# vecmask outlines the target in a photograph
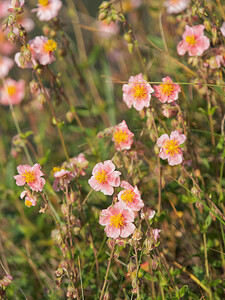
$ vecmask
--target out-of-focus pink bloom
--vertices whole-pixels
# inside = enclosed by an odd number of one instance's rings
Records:
[[[25,93],[25,81],[21,79],[18,82],[12,79],[8,78],[7,78],[4,85],[0,88],[0,104],[5,105],[11,105],[9,104],[15,105],[20,103],[24,97]]]
[[[57,43],[53,40],[43,36],[38,36],[29,42],[31,43],[29,43],[33,50],[35,54],[36,59],[38,60],[41,65],[45,65],[50,64],[54,61],[55,61],[54,51],[57,49]]]
[[[189,56],[198,56],[202,55],[204,51],[208,49],[210,46],[210,40],[205,36],[204,35],[204,31],[205,27],[203,25],[199,25],[191,27],[187,25],[185,27],[185,31],[183,35],[183,40],[178,44],[177,49],[179,55],[183,55],[188,51]]]
[[[143,0],[123,0],[122,3],[123,10],[124,12],[128,12],[138,7],[142,4]]]
[[[109,160],[108,160],[103,163],[99,163],[93,168],[92,175],[93,175],[89,180],[88,182],[92,188],[96,191],[100,191],[104,193],[106,195],[112,195],[114,191],[114,187],[118,187],[120,184],[120,177],[121,172],[117,171],[115,171],[115,165]]]
[[[127,105],[129,109],[133,106],[136,110],[140,111],[145,107],[149,107],[150,104],[151,94],[149,94],[154,92],[154,91],[150,84],[147,83],[143,78],[142,73],[139,74],[135,76],[131,76],[129,79],[128,84],[124,84],[122,89],[123,91],[123,100]]]
[[[36,206],[37,202],[37,197],[31,194],[29,191],[26,190],[22,192],[20,196],[20,197],[22,200],[25,196],[25,205],[30,208],[32,206]]]
[[[156,244],[159,237],[160,238],[159,232],[160,234],[161,230],[157,229],[153,229],[153,236],[155,240]]]
[[[171,103],[177,100],[178,98],[178,94],[181,90],[180,86],[177,84],[173,83],[172,79],[168,76],[162,79],[162,81],[163,83],[158,86],[154,86],[155,91],[154,96],[156,97],[163,103],[168,102],[166,103]]]
[[[24,17],[23,14],[19,15],[18,15],[16,19],[17,23],[18,24],[23,26],[27,32],[33,31],[31,30],[33,29],[35,24],[31,18],[25,17]],[[14,33],[18,34],[17,30],[16,29],[18,28],[15,28],[13,29]]]
[[[9,6],[9,12],[13,12],[11,11],[15,8],[20,8],[18,7],[22,8],[24,6],[25,0],[11,0],[11,2]]]
[[[76,176],[77,175],[85,176],[86,174],[84,170],[87,169],[89,163],[87,159],[86,161],[85,155],[82,153],[81,153],[76,157],[71,158],[69,164],[67,166],[70,168],[74,168]]]
[[[72,172],[68,170],[66,170],[62,167],[63,168],[56,168],[58,167],[54,168],[53,169],[52,173],[55,179],[53,184],[53,188],[55,191],[64,190],[68,185],[74,177]]]
[[[119,24],[114,22],[112,22],[108,24],[106,20],[104,20],[99,22],[98,23],[98,32],[100,37],[105,38],[109,38],[113,35],[115,35],[119,33],[120,29]]]
[[[151,208],[147,206],[146,208],[146,206],[142,208],[141,211],[141,217],[142,219],[151,220],[155,215],[155,211],[151,209]]]
[[[223,22],[222,26],[220,28],[222,34],[225,38],[225,22]]]
[[[134,220],[134,215],[133,211],[126,206],[125,203],[121,202],[117,202],[114,206],[109,207],[106,209],[102,210],[101,215],[99,219],[99,223],[104,226],[106,226],[105,228],[105,232],[108,237],[115,239],[121,236],[122,238],[126,238],[127,237],[133,233],[135,229],[135,225],[133,224]]]
[[[217,55],[215,56],[209,58],[209,60],[208,58],[204,64],[205,67],[209,66],[212,69],[217,69],[221,67],[222,66],[220,65],[225,66],[225,60],[223,56],[221,55]]]
[[[48,21],[54,18],[58,15],[58,13],[62,6],[62,2],[59,0],[38,0],[38,7],[32,10],[32,12],[37,12],[37,16],[40,21]]]
[[[171,118],[171,117],[176,115],[178,111],[175,105],[171,104],[172,105],[166,105],[166,104],[162,106],[163,111],[162,109],[162,111],[163,115],[167,118]]]
[[[13,277],[10,275],[9,274],[5,275],[1,280],[0,278],[0,288],[7,286],[12,283]]]
[[[116,150],[128,150],[130,149],[133,142],[133,138],[134,134],[129,130],[125,121],[124,119],[121,123],[114,127],[112,140],[115,142],[115,146]]]
[[[118,200],[124,202],[128,207],[134,211],[139,211],[144,205],[143,201],[142,201],[140,193],[136,185],[135,187],[134,187],[127,182],[122,180],[121,187],[125,189],[125,190],[119,192],[118,196]]]
[[[159,155],[159,157],[163,159],[163,160],[168,159],[168,161],[169,165],[173,166],[174,165],[181,164],[183,160],[183,153],[180,147],[180,145],[184,143],[187,137],[183,134],[181,134],[177,131],[172,131],[170,137],[166,134],[163,134],[157,141],[158,148],[159,147],[161,147]]]
[[[27,164],[25,165],[19,165],[17,168],[17,170],[20,175],[15,175],[14,178],[16,180],[16,184],[19,186],[22,186],[26,184],[34,191],[42,191],[43,187],[45,183],[45,179],[41,177],[45,175],[44,174],[41,170],[40,171],[41,167],[40,165],[36,163],[34,166],[31,166]]]
[[[190,0],[166,0],[163,5],[166,7],[167,7],[167,13],[170,14],[176,14],[181,12],[187,8],[189,4]]]
[[[8,74],[10,70],[13,66],[14,63],[13,60],[5,56],[0,57],[0,79],[6,77]]]
[[[15,48],[15,44],[11,44],[8,40],[6,34],[6,32],[2,32],[0,29],[0,54],[2,54],[8,56],[13,52]]]
[[[9,2],[7,1],[1,1],[0,4],[0,18],[2,18],[6,17],[9,13],[8,14]]]

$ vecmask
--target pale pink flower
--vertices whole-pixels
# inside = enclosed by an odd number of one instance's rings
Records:
[[[109,160],[108,160],[103,163],[99,163],[93,168],[92,173],[93,176],[90,178],[88,182],[92,188],[96,191],[100,191],[104,193],[106,195],[112,195],[114,191],[114,187],[118,187],[120,184],[120,177],[121,172],[117,171],[115,171],[115,165]]]
[[[17,168],[17,170],[20,175],[15,175],[14,178],[16,180],[16,184],[19,186],[22,186],[26,184],[34,191],[42,191],[45,181],[41,176],[45,175],[44,174],[40,169],[41,169],[41,166],[40,165],[36,163],[34,166],[31,166],[27,164],[25,165],[19,165]]]
[[[14,63],[13,60],[5,56],[0,57],[0,79],[6,77],[8,74],[10,70],[13,66]]]
[[[32,12],[37,12],[37,16],[40,21],[48,21],[56,17],[57,17],[58,13],[62,6],[62,2],[59,0],[38,0],[38,7],[32,10]]]
[[[15,44],[12,44],[8,41],[6,32],[2,32],[0,29],[0,54],[6,55],[7,56],[11,54],[13,53],[11,52],[13,52],[15,48]]]
[[[177,49],[179,55],[183,55],[188,51],[189,56],[198,56],[202,55],[204,51],[208,49],[210,46],[210,39],[205,36],[204,35],[204,29],[205,29],[204,25],[199,25],[191,27],[187,25],[185,27],[185,31],[183,35],[183,40],[178,44]]]
[[[143,78],[142,73],[139,74],[135,76],[131,76],[129,79],[128,84],[124,84],[122,88],[123,92],[123,100],[127,105],[129,109],[133,106],[136,110],[140,111],[145,107],[149,107],[150,105],[151,94],[149,94],[154,92],[154,91],[150,84],[147,83]]]
[[[151,209],[151,208],[147,206],[146,208],[146,206],[142,208],[141,211],[141,219],[152,220],[150,219],[154,218],[155,214],[155,211]]]
[[[30,46],[33,50],[35,54],[35,57],[40,64],[43,65],[51,64],[55,59],[54,52],[57,48],[57,43],[53,40],[43,36],[38,36],[31,40],[29,44]]]
[[[37,197],[31,194],[29,191],[26,190],[22,192],[20,196],[20,197],[22,200],[25,196],[25,205],[30,208],[32,206],[36,206],[37,202]]]
[[[153,229],[153,236],[155,240],[156,244],[159,237],[160,238],[159,232],[160,234],[161,230],[157,229]]]
[[[208,67],[206,66],[208,66],[212,69],[216,69],[221,67],[222,66],[220,65],[225,66],[225,60],[223,56],[221,55],[215,55],[217,56],[213,56],[206,60],[206,63],[205,61],[204,66]]]
[[[71,158],[69,164],[67,166],[70,168],[74,168],[76,176],[77,175],[85,176],[86,174],[84,170],[87,169],[89,163],[87,159],[86,161],[85,155],[82,153],[81,153],[76,157]]]
[[[9,2],[7,1],[1,1],[0,4],[0,18],[4,18],[4,17],[8,16],[9,12],[8,14]]]
[[[220,28],[222,34],[225,38],[225,22],[223,22],[221,27]]]
[[[114,35],[115,35],[119,33],[120,29],[118,22],[112,22],[108,24],[106,20],[104,20],[99,22],[98,23],[98,32],[100,37],[105,38],[111,38],[113,34]]]
[[[114,127],[112,141],[114,141],[116,150],[128,150],[130,149],[133,142],[133,138],[134,134],[129,130],[125,121],[124,119],[121,123]]]
[[[64,190],[68,185],[74,177],[72,172],[68,170],[66,170],[62,167],[63,168],[54,168],[52,173],[55,179],[53,184],[53,188],[55,191]],[[54,170],[58,170],[56,171],[54,173]]]
[[[163,134],[157,141],[158,148],[159,147],[161,147],[159,155],[159,157],[163,159],[163,160],[168,159],[168,161],[169,165],[173,166],[174,165],[181,164],[183,160],[183,153],[180,147],[180,145],[184,143],[186,139],[186,137],[184,134],[180,134],[179,131],[172,131],[170,137],[166,134]]]
[[[18,82],[10,78],[7,78],[5,81],[5,86],[4,84],[1,88],[0,86],[0,104],[5,105],[11,105],[9,104],[15,105],[20,103],[24,97],[25,93],[25,81],[21,79]]]
[[[170,14],[176,14],[181,12],[187,8],[189,4],[190,0],[168,0],[163,3],[163,4],[166,8],[167,6],[167,13]]]
[[[118,196],[118,200],[124,202],[128,207],[134,211],[139,211],[144,205],[143,201],[142,201],[140,193],[136,185],[135,187],[134,187],[127,182],[122,180],[121,187],[125,189],[125,190],[119,192]]]
[[[17,23],[18,24],[23,26],[27,32],[28,32],[32,31],[35,25],[34,21],[30,18],[26,17],[23,16],[23,14],[19,14],[21,15],[18,15],[16,19]],[[20,33],[19,32],[17,28],[15,28],[17,27],[13,28],[13,32],[16,34]]]
[[[107,236],[111,238],[116,239],[120,236],[123,238],[127,237],[133,233],[135,229],[135,225],[133,224],[134,220],[134,212],[125,205],[126,204],[122,202],[118,202],[113,206],[109,207],[106,209],[102,210],[101,215],[99,219],[99,223],[104,226],[106,226],[105,228],[105,232]]]
[[[173,83],[172,79],[168,76],[162,79],[162,81],[163,83],[158,86],[154,86],[155,91],[154,96],[156,97],[163,103],[168,102],[166,103],[171,103],[177,100],[178,98],[178,94],[181,90],[180,86],[177,84]]]

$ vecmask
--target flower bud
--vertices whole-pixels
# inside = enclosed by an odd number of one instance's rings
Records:
[[[123,37],[124,37],[124,40],[128,43],[132,43],[132,39],[130,34],[129,33],[125,33]]]
[[[135,230],[132,237],[134,241],[138,241],[142,239],[143,234],[141,230],[139,229],[135,229]]]
[[[133,43],[128,43],[127,47],[128,45],[128,50],[130,54],[132,54],[134,49],[134,47]]]
[[[70,111],[69,110],[66,114],[66,117],[69,123],[72,123],[73,119],[74,121],[74,116],[72,112]]]
[[[103,12],[99,13],[98,20],[101,21],[105,20],[107,16],[107,13],[105,11],[101,11]]]
[[[16,36],[15,33],[14,34],[11,30],[8,35],[8,40],[9,40],[11,44],[15,43]]]
[[[151,207],[146,206],[142,208],[141,211],[141,219],[150,220],[155,216],[155,211],[150,208]]]
[[[101,5],[100,4],[99,9],[106,9],[110,7],[111,5],[111,3],[106,1],[103,1]]]
[[[36,95],[37,95],[38,91],[39,91],[39,87],[38,83],[34,80],[33,79],[30,83],[30,90],[31,94]]]

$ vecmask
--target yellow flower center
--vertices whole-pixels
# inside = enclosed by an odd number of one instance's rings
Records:
[[[36,179],[35,172],[33,171],[24,171],[26,172],[22,174],[24,175],[22,175],[26,182],[27,183],[33,183]]]
[[[195,35],[190,35],[192,36],[187,36],[186,38],[186,42],[193,46],[196,42],[196,40],[194,36]]]
[[[62,167],[53,167],[52,171],[51,172],[52,175],[57,172],[61,171],[62,170],[66,170]]]
[[[14,96],[16,92],[16,87],[14,86],[7,86],[7,92],[9,96]]]
[[[97,181],[101,184],[102,183],[106,183],[107,181],[107,175],[105,171],[103,169],[102,171],[98,171],[95,175],[96,176],[94,176]]]
[[[43,6],[47,6],[49,3],[49,1],[47,0],[38,0],[39,5]]]
[[[134,201],[135,193],[134,194],[133,190],[126,190],[126,192],[125,190],[121,196],[122,201],[126,203],[126,204],[128,203],[132,203]]]
[[[171,95],[174,90],[174,85],[170,83],[164,83],[159,85],[160,89],[160,90],[164,95],[169,96]]]
[[[132,90],[133,97],[137,100],[139,101],[145,98],[146,98],[147,94],[147,90],[146,89],[143,85],[139,84],[137,85],[135,85]]]
[[[119,214],[112,215],[110,218],[110,225],[116,228],[122,228],[124,225],[124,218],[122,214],[123,213],[119,213]]]
[[[57,48],[57,43],[52,39],[51,39],[47,41],[44,46],[44,51],[47,52],[52,52],[56,50]]]
[[[31,207],[32,206],[32,202],[31,201],[26,199],[25,201],[25,205],[28,207]]]
[[[180,148],[176,140],[168,140],[164,145],[164,149],[166,150],[166,154],[170,154],[168,155],[173,156],[179,153]]]
[[[114,136],[115,142],[118,143],[118,144],[127,142],[129,136],[128,136],[127,132],[124,131],[120,129],[119,129],[115,132]]]

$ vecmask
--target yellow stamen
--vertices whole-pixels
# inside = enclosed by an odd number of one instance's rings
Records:
[[[43,6],[47,6],[49,3],[49,1],[47,0],[38,0],[39,5]]]
[[[195,35],[190,35],[192,36],[187,36],[186,38],[186,42],[193,46],[196,42],[196,40],[194,36]]]
[[[26,199],[25,201],[25,205],[28,207],[31,207],[32,206],[32,202],[31,201]]]
[[[96,176],[94,176],[97,181],[101,184],[102,183],[106,183],[107,181],[107,175],[105,171],[103,169],[102,171],[98,171],[95,175]]]
[[[34,171],[24,171],[26,172],[22,174],[23,178],[25,179],[26,183],[32,183],[36,180],[36,176]]]
[[[122,201],[126,203],[127,205],[127,203],[131,203],[134,202],[135,192],[134,194],[133,190],[126,190],[126,192],[125,190],[121,196]]]
[[[119,129],[115,132],[114,136],[115,142],[118,143],[118,144],[127,142],[127,141],[129,137],[127,133],[127,132],[124,131],[120,129]]]
[[[56,50],[57,48],[57,43],[52,39],[51,39],[47,41],[44,46],[44,51],[47,52],[52,52]]]
[[[110,225],[116,228],[122,228],[124,225],[124,218],[122,214],[123,213],[118,213],[120,214],[116,214],[110,217]]]
[[[169,96],[171,95],[175,88],[173,84],[169,83],[164,83],[159,85],[160,89],[160,90],[164,95]]]
[[[7,92],[9,96],[14,96],[16,92],[16,87],[14,86],[7,86]]]
[[[61,171],[62,170],[66,170],[62,167],[53,167],[52,171],[51,172],[52,175],[57,172]]]
[[[132,90],[132,94],[134,98],[139,101],[145,99],[147,95],[147,91],[146,89],[143,85],[139,84],[138,84],[134,86]]]
[[[179,153],[180,149],[180,148],[176,140],[168,140],[164,145],[164,149],[166,150],[166,154],[170,154],[168,155],[173,156]]]

